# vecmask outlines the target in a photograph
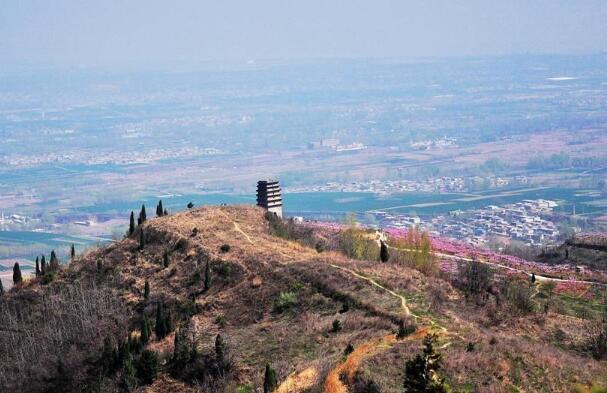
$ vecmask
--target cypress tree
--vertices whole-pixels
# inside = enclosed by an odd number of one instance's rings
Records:
[[[143,226],[140,230],[139,243],[139,249],[142,250],[144,249],[145,245],[145,240]]]
[[[143,204],[140,213],[141,223],[144,224],[147,218],[146,214],[145,205]]]
[[[170,322],[171,317],[165,308],[164,303],[159,303],[157,306],[156,312],[155,333],[158,338],[164,338],[170,331]]]
[[[208,291],[210,289],[211,283],[211,278],[210,265],[208,260],[207,259],[205,270],[204,290],[204,291]]]
[[[163,212],[163,215],[166,216],[168,215],[168,210],[165,208]]]
[[[270,393],[274,392],[277,387],[277,380],[275,371],[271,368],[270,364],[266,364],[265,372],[264,377],[264,385],[263,389],[264,393]]]
[[[174,342],[173,366],[176,370],[181,371],[181,368],[191,361],[197,356],[197,352],[195,342],[193,338],[189,320],[187,320],[179,328],[175,335]]]
[[[50,258],[49,267],[50,271],[55,271],[59,269],[59,263],[58,259],[54,250],[53,251],[52,249]]]
[[[536,279],[535,275],[536,274],[532,273],[531,278],[531,283],[535,283]]]
[[[132,235],[135,230],[135,222],[134,213],[132,210],[130,214],[129,225],[129,235]]]
[[[155,352],[148,350],[144,350],[141,355],[136,365],[137,375],[142,382],[146,384],[151,384],[155,378],[157,374],[158,370],[158,358]]]
[[[100,364],[102,372],[107,375],[112,369],[114,365],[114,349],[111,340],[108,335],[104,340],[104,344],[100,360]]]
[[[162,217],[164,213],[164,209],[163,207],[162,200],[159,200],[159,202],[156,209],[156,214],[158,217]]]
[[[382,263],[388,262],[389,258],[389,253],[387,245],[384,241],[381,241],[380,244],[380,259]]]
[[[13,269],[13,279],[14,285],[17,285],[23,282],[21,270],[18,262],[15,262]]]
[[[142,324],[141,337],[141,341],[144,346],[149,340],[151,333],[150,328],[150,324],[148,320],[144,318]]]
[[[224,365],[226,345],[221,335],[219,333],[216,337],[215,342],[215,350],[216,360],[219,365]]]
[[[40,276],[41,273],[39,263],[39,258],[37,255],[35,262],[35,274],[37,277]]]
[[[0,280],[0,295],[1,297],[4,293],[4,290],[2,280]]]
[[[46,256],[42,255],[41,260],[41,273],[42,275],[46,274],[47,270],[47,266],[46,262],[45,257]]]
[[[144,298],[146,301],[149,297],[150,291],[150,286],[148,280],[145,281],[144,290]]]
[[[173,331],[174,326],[173,325],[173,321],[171,309],[167,309],[169,310],[165,310],[165,321],[164,321],[166,332],[167,334]]]
[[[163,265],[166,269],[169,266],[170,262],[170,258],[168,249],[165,249],[163,256]]]
[[[75,258],[76,255],[75,248],[74,244],[71,244],[70,255],[71,261],[73,262]]]

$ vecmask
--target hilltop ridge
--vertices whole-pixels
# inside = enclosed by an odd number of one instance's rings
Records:
[[[352,230],[357,247],[369,247],[362,261],[345,256],[343,229],[313,228],[269,218],[261,208],[242,206],[200,207],[145,221],[134,233],[111,245],[87,252],[46,282],[40,278],[26,282],[1,298],[0,313],[9,322],[0,329],[0,349],[9,355],[0,361],[0,387],[13,392],[23,379],[29,382],[23,391],[82,390],[117,391],[262,391],[266,363],[276,372],[278,392],[402,392],[405,363],[421,350],[421,339],[434,332],[444,361],[439,374],[454,391],[547,391],[569,391],[607,383],[607,362],[593,359],[584,349],[602,307],[598,299],[584,302],[582,297],[569,304],[542,283],[526,284],[525,278],[503,287],[509,276],[495,271],[493,284],[474,296],[457,283],[457,274],[413,268],[406,255],[392,249],[389,263],[378,262],[372,234]],[[509,295],[517,284],[528,297],[529,310],[522,310]],[[149,362],[147,350],[152,351],[158,362]],[[151,363],[155,363],[153,378],[147,378]],[[188,356],[178,350],[186,344]],[[588,315],[575,315],[578,308]]]

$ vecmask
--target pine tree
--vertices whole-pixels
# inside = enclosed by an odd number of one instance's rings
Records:
[[[74,244],[71,244],[70,255],[71,261],[73,262],[76,256],[75,248]]]
[[[135,222],[134,213],[132,210],[130,214],[129,227],[129,235],[131,235],[134,233],[135,229]]]
[[[145,281],[144,290],[144,298],[146,301],[149,297],[150,291],[150,286],[148,280]]]
[[[441,357],[440,353],[436,352],[434,348],[437,338],[435,334],[428,334],[423,341],[424,348],[422,354],[418,354],[415,358],[406,362],[405,369],[405,374],[404,389],[405,393],[414,392],[441,393],[446,393],[447,390],[444,384],[444,380],[439,377],[437,373],[440,368]]]
[[[18,262],[17,261],[14,265],[13,270],[13,279],[14,285],[17,285],[23,282],[21,270]]]
[[[388,262],[389,258],[389,254],[387,244],[383,241],[381,241],[380,244],[380,258],[381,262]]]
[[[142,250],[144,249],[145,245],[145,240],[143,226],[140,230],[139,243],[139,249]]]
[[[266,364],[265,372],[264,377],[264,393],[270,393],[274,392],[277,387],[277,380],[275,371],[271,368],[270,364]]]
[[[41,274],[44,275],[46,274],[47,270],[47,266],[46,262],[45,257],[46,256],[42,255],[41,260]]]
[[[187,208],[190,209],[194,207],[194,204],[191,202],[190,201],[187,205]]]
[[[211,283],[211,278],[210,265],[208,260],[207,259],[205,270],[204,290],[204,291],[208,291],[210,289]]]
[[[35,262],[35,273],[36,277],[40,276],[41,274],[39,263],[39,258],[37,255]]]

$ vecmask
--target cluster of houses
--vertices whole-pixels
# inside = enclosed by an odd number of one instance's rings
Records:
[[[308,149],[315,150],[322,149],[333,150],[337,152],[351,151],[362,150],[366,149],[366,145],[362,143],[358,142],[354,142],[349,144],[341,144],[339,139],[333,138],[327,138],[308,143]]]
[[[330,182],[320,185],[300,187],[292,187],[287,190],[290,192],[366,192],[385,195],[408,192],[466,192],[466,186],[462,177],[437,177],[435,178],[429,178],[423,181],[405,180],[384,180],[360,181],[346,183]]]
[[[431,140],[413,142],[409,145],[414,149],[419,150],[423,150],[442,149],[452,147],[457,147],[457,138],[453,137],[446,137]]]
[[[451,212],[450,214],[437,216],[423,222],[419,217],[396,214],[394,215],[379,211],[373,212],[376,218],[380,220],[382,226],[398,228],[406,228],[418,226],[437,235],[462,240],[470,244],[477,246],[485,244],[492,238],[499,237],[521,241],[529,245],[546,245],[558,243],[559,237],[559,231],[556,225],[550,218],[557,203],[550,200],[539,199],[535,200],[524,200],[517,203],[500,206],[491,205],[484,208],[464,212],[460,211]]]
[[[5,215],[5,212],[0,212],[0,230],[7,230],[13,226],[24,225],[30,222],[30,218],[22,215],[16,214],[11,214]]]
[[[556,202],[542,199],[536,200],[524,200],[518,203],[501,206],[490,205],[484,208],[461,214],[455,213],[448,216],[441,216],[431,220],[431,228],[445,236],[466,240],[475,245],[486,243],[491,237],[501,237],[520,241],[530,245],[544,245],[553,244],[558,241],[559,233],[557,226],[550,218],[553,208],[557,206]]]

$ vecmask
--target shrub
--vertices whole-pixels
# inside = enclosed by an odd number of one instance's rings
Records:
[[[587,347],[591,354],[595,359],[600,360],[607,359],[607,309],[606,309],[603,316],[601,321],[598,321],[590,325],[589,340],[588,339]]]
[[[215,322],[220,328],[224,328],[226,325],[226,319],[224,315],[219,315],[215,318]]]
[[[478,261],[474,260],[470,262],[461,262],[458,266],[458,276],[457,285],[468,295],[478,295],[485,294],[491,286],[493,277],[493,271],[490,266]]]
[[[341,331],[342,329],[342,324],[340,320],[339,319],[335,319],[332,324],[332,329],[331,331],[335,333]]]
[[[392,246],[397,249],[393,251],[390,260],[396,263],[403,264],[419,271],[427,275],[436,275],[439,271],[438,261],[432,253],[432,243],[429,235],[425,232],[421,232],[416,228],[408,230],[406,238],[392,239]]]
[[[314,246],[314,247],[317,252],[317,253],[321,253],[325,250],[325,246],[324,244],[320,242],[316,242]]]
[[[466,349],[466,352],[473,352],[476,348],[474,343],[472,342],[468,342]]]
[[[202,306],[196,303],[195,300],[191,299],[184,299],[178,303],[179,310],[180,314],[189,316],[190,317],[197,314],[201,312],[201,310]]]
[[[290,308],[296,304],[297,298],[296,293],[288,291],[286,292],[281,292],[278,298],[275,303],[275,310],[278,312],[282,312]]]
[[[293,219],[285,220],[270,212],[266,212],[265,217],[268,222],[270,234],[288,240],[297,241],[307,246],[316,248],[316,250],[320,252],[314,237],[314,231],[310,228],[297,224]]]
[[[523,314],[527,314],[534,311],[535,307],[532,297],[535,291],[534,286],[530,285],[527,281],[516,279],[508,279],[504,281],[504,290],[505,296],[513,310],[517,311]]]
[[[189,245],[189,243],[187,239],[182,237],[176,243],[174,247],[174,250],[184,252],[186,251]]]
[[[416,331],[416,328],[414,324],[410,323],[405,323],[404,321],[400,321],[399,324],[399,328],[397,334],[397,339],[403,339]]]
[[[346,355],[346,356],[350,354],[354,351],[354,347],[352,343],[348,343],[344,351],[344,355]]]
[[[405,372],[404,391],[407,392],[447,393],[447,389],[443,379],[439,377],[438,372],[441,366],[441,354],[436,351],[434,347],[436,343],[437,339],[436,335],[430,334],[424,338],[423,343],[424,347],[421,354],[416,355],[416,357],[407,361],[405,367]]]
[[[223,253],[226,253],[230,251],[230,247],[231,248],[229,244],[224,244],[220,247],[220,251]]]
[[[50,271],[43,275],[41,280],[42,284],[46,284],[45,285],[50,283],[53,282],[56,276],[56,272],[54,271]]]
[[[359,260],[378,260],[380,252],[378,245],[376,243],[365,230],[355,227],[351,227],[340,233],[339,242],[341,251],[346,255],[351,258]]]

